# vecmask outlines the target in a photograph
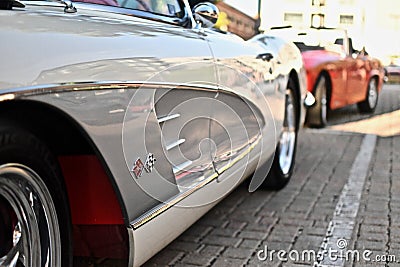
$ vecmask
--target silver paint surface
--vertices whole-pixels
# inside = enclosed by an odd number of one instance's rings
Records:
[[[0,12],[0,22],[2,61],[0,65],[0,102],[24,99],[50,104],[72,118],[88,135],[110,171],[126,213],[125,221],[132,222],[142,217],[151,218],[129,235],[135,264],[142,263],[179,234],[231,190],[274,152],[281,128],[284,112],[284,94],[290,71],[294,70],[300,79],[301,102],[305,96],[305,76],[300,60],[288,58],[292,50],[280,42],[267,49],[250,41],[246,42],[233,35],[227,35],[204,29],[191,29],[151,20],[93,9],[77,3],[78,13],[65,14],[61,5],[36,2],[34,6],[25,1],[26,9]],[[152,152],[157,160],[154,170],[137,179],[130,170],[138,158],[144,159]],[[175,207],[169,207],[167,202],[186,192],[191,192]],[[179,213],[183,220],[169,221],[170,231],[158,228]],[[275,56],[269,63],[256,57],[267,51]],[[168,207],[154,217],[147,216],[164,202]],[[158,245],[144,243],[156,236],[161,240]],[[205,177],[217,178],[203,184]],[[179,206],[200,206],[192,210]],[[197,185],[201,185],[197,190],[190,190]],[[144,252],[151,245],[155,247]]]

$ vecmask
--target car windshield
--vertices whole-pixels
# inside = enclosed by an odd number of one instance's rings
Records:
[[[156,14],[172,17],[182,17],[183,14],[181,5],[180,5],[178,0],[73,0],[73,2],[80,2],[111,6],[137,10],[144,11]]]
[[[294,29],[288,28],[290,29],[272,29],[271,32],[275,35],[283,38],[294,43],[301,51],[320,50],[326,50],[339,53],[345,53],[345,48],[343,45],[343,41],[345,37],[345,33],[340,30],[323,29],[325,30],[317,29],[308,29],[302,30]]]

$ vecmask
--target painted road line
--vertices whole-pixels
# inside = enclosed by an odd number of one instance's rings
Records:
[[[347,243],[352,237],[359,208],[364,184],[367,177],[370,163],[372,158],[376,143],[377,137],[376,135],[365,135],[358,154],[351,168],[349,178],[342,191],[334,212],[333,218],[330,222],[323,242],[317,255],[323,255],[323,257],[318,257],[318,261],[314,263],[314,266],[319,266],[323,267],[330,266],[344,266],[346,262],[346,258],[341,256],[346,255]],[[332,251],[338,252],[332,258]]]

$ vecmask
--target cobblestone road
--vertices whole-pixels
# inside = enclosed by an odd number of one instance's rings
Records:
[[[273,260],[268,259],[261,261],[257,256],[260,250],[277,251],[321,251],[321,245],[329,234],[329,225],[333,218],[338,206],[339,199],[349,178],[352,167],[364,138],[364,134],[356,132],[345,132],[329,129],[319,130],[303,129],[299,135],[299,144],[294,175],[288,186],[278,192],[260,190],[249,194],[245,183],[238,188],[171,244],[148,262],[146,266],[290,266],[312,266],[315,261],[296,257],[284,261],[279,260],[276,254]],[[354,221],[346,249],[371,252],[366,260],[358,260],[354,258],[344,261],[344,266],[400,266],[400,253],[400,136],[392,136],[378,137],[369,169],[360,198],[358,214]],[[400,109],[400,85],[385,86],[380,98],[376,114],[385,114]],[[371,115],[359,115],[354,106],[331,113],[330,125],[339,125],[346,122],[368,119]],[[386,257],[385,262],[378,262],[378,256],[396,255],[396,259]],[[392,118],[400,123],[400,118]]]

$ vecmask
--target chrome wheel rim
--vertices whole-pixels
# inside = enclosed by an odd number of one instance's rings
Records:
[[[323,77],[321,77],[318,87],[319,99],[321,107],[320,110],[321,121],[323,125],[327,124],[327,102],[326,85],[325,78]]]
[[[371,80],[369,84],[368,91],[368,101],[370,108],[374,108],[376,106],[378,97],[377,89],[376,85],[375,80]]]
[[[0,165],[0,208],[3,214],[6,209],[10,217],[14,217],[14,222],[10,225],[2,226],[13,230],[8,233],[12,241],[7,248],[7,251],[0,256],[0,267],[27,266],[61,266],[61,243],[56,212],[51,196],[45,185],[36,173],[24,166],[16,164]]]
[[[283,130],[280,138],[279,145],[279,165],[281,170],[284,175],[287,175],[290,171],[292,166],[295,147],[296,137],[296,116],[295,109],[293,101],[292,91],[288,89],[286,92],[285,101],[285,114],[283,126]]]

